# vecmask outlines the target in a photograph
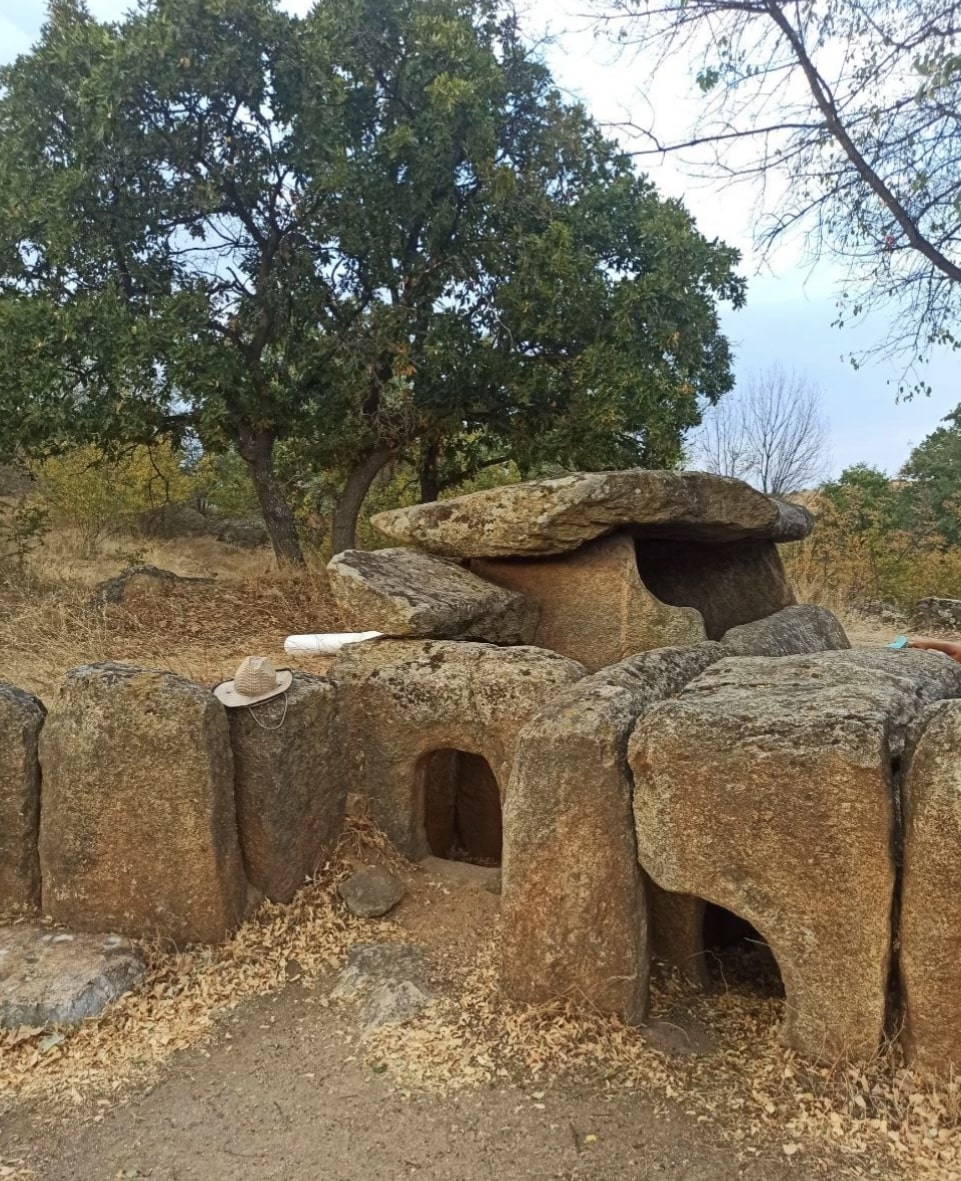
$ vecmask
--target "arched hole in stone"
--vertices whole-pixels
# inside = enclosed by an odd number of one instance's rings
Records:
[[[634,539],[638,574],[646,588],[661,602],[669,605],[695,608],[703,618],[707,639],[718,640],[732,627],[770,615],[794,600],[785,596],[789,591],[775,548],[771,543],[749,539],[724,543],[639,536]]]
[[[704,960],[708,975],[715,986],[762,996],[782,998],[785,992],[777,961],[767,942],[748,921],[719,906],[708,903],[705,908],[703,927]]]
[[[435,751],[425,757],[423,765],[425,835],[432,855],[445,859],[464,861],[486,866],[500,866],[502,853],[502,817],[499,787],[490,765],[481,755],[449,748]]]

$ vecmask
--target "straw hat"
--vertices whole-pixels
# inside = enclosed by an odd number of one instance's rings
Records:
[[[252,705],[282,694],[288,690],[292,682],[292,673],[290,669],[277,669],[267,657],[248,656],[240,664],[233,679],[222,682],[213,688],[213,692],[225,706],[235,708]]]

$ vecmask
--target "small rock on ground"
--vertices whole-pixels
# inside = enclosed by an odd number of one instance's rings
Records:
[[[24,1026],[41,1028],[55,1024],[74,1024],[100,1013],[112,1000],[130,990],[144,973],[144,963],[130,942],[116,935],[72,934],[29,925],[0,927],[0,1027],[17,1028]]]
[[[383,916],[399,903],[406,893],[406,887],[398,878],[385,869],[378,867],[369,867],[357,872],[338,886],[338,892],[352,914],[362,918],[373,918]]]
[[[420,1014],[434,998],[408,979],[400,982],[388,982],[378,986],[363,1001],[360,1008],[360,1019],[364,1038],[385,1025],[402,1023]]]
[[[396,984],[402,981],[412,981],[420,987],[426,984],[426,963],[423,949],[415,944],[407,942],[360,943],[350,949],[347,962],[331,994],[337,999],[351,999],[365,992],[369,992],[386,983]]]

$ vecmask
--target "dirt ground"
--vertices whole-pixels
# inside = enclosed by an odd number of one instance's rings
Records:
[[[405,1094],[357,1058],[349,1014],[317,1006],[317,991],[292,985],[278,995],[249,1003],[231,1017],[219,1042],[208,1050],[192,1050],[178,1056],[168,1077],[147,1093],[138,1093],[96,1125],[63,1123],[41,1105],[27,1107],[6,1120],[4,1155],[24,1161],[42,1181],[111,1181],[118,1178],[148,1178],[155,1181],[341,1181],[484,1181],[488,1178],[596,1181],[656,1179],[660,1181],[806,1181],[816,1174],[783,1159],[745,1159],[675,1105],[656,1105],[640,1094],[615,1094],[566,1082],[533,1091],[509,1085],[478,1088],[444,1097]]]
[[[409,894],[387,920],[355,920],[342,932],[341,951],[355,942],[404,939],[422,945],[427,955],[431,990],[444,999],[439,1014],[362,1040],[355,1003],[329,1000],[336,969],[306,980],[307,944],[289,942],[299,923],[267,921],[265,943],[286,967],[287,985],[233,1002],[231,981],[208,1004],[216,1024],[186,1024],[182,1049],[163,1058],[141,1078],[132,1069],[159,1027],[172,1024],[163,1007],[133,1009],[133,1019],[104,1018],[99,1055],[118,1077],[107,1089],[83,1069],[89,1054],[49,1067],[41,1060],[25,1096],[0,1092],[0,1176],[33,1181],[282,1181],[356,1181],[524,1179],[711,1181],[810,1181],[825,1177],[905,1178],[877,1144],[832,1143],[818,1135],[799,1139],[790,1108],[770,1082],[791,1060],[775,1043],[781,1000],[742,995],[728,966],[726,991],[690,1001],[662,991],[654,997],[655,1019],[643,1036],[588,1020],[580,1025],[562,1010],[538,1016],[500,1003],[484,986],[490,932],[496,932],[500,898],[409,867],[403,874]],[[376,849],[356,847],[365,862],[381,860]],[[743,1055],[753,1038],[757,1070]],[[513,1047],[499,1067],[498,1043]],[[255,947],[250,962],[267,957]]]

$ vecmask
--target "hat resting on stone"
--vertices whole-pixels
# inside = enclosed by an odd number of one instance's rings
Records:
[[[287,691],[292,683],[292,673],[290,669],[277,669],[269,658],[257,656],[248,656],[240,664],[232,680],[224,681],[213,687],[213,693],[226,707],[235,708],[252,705],[279,695]]]

